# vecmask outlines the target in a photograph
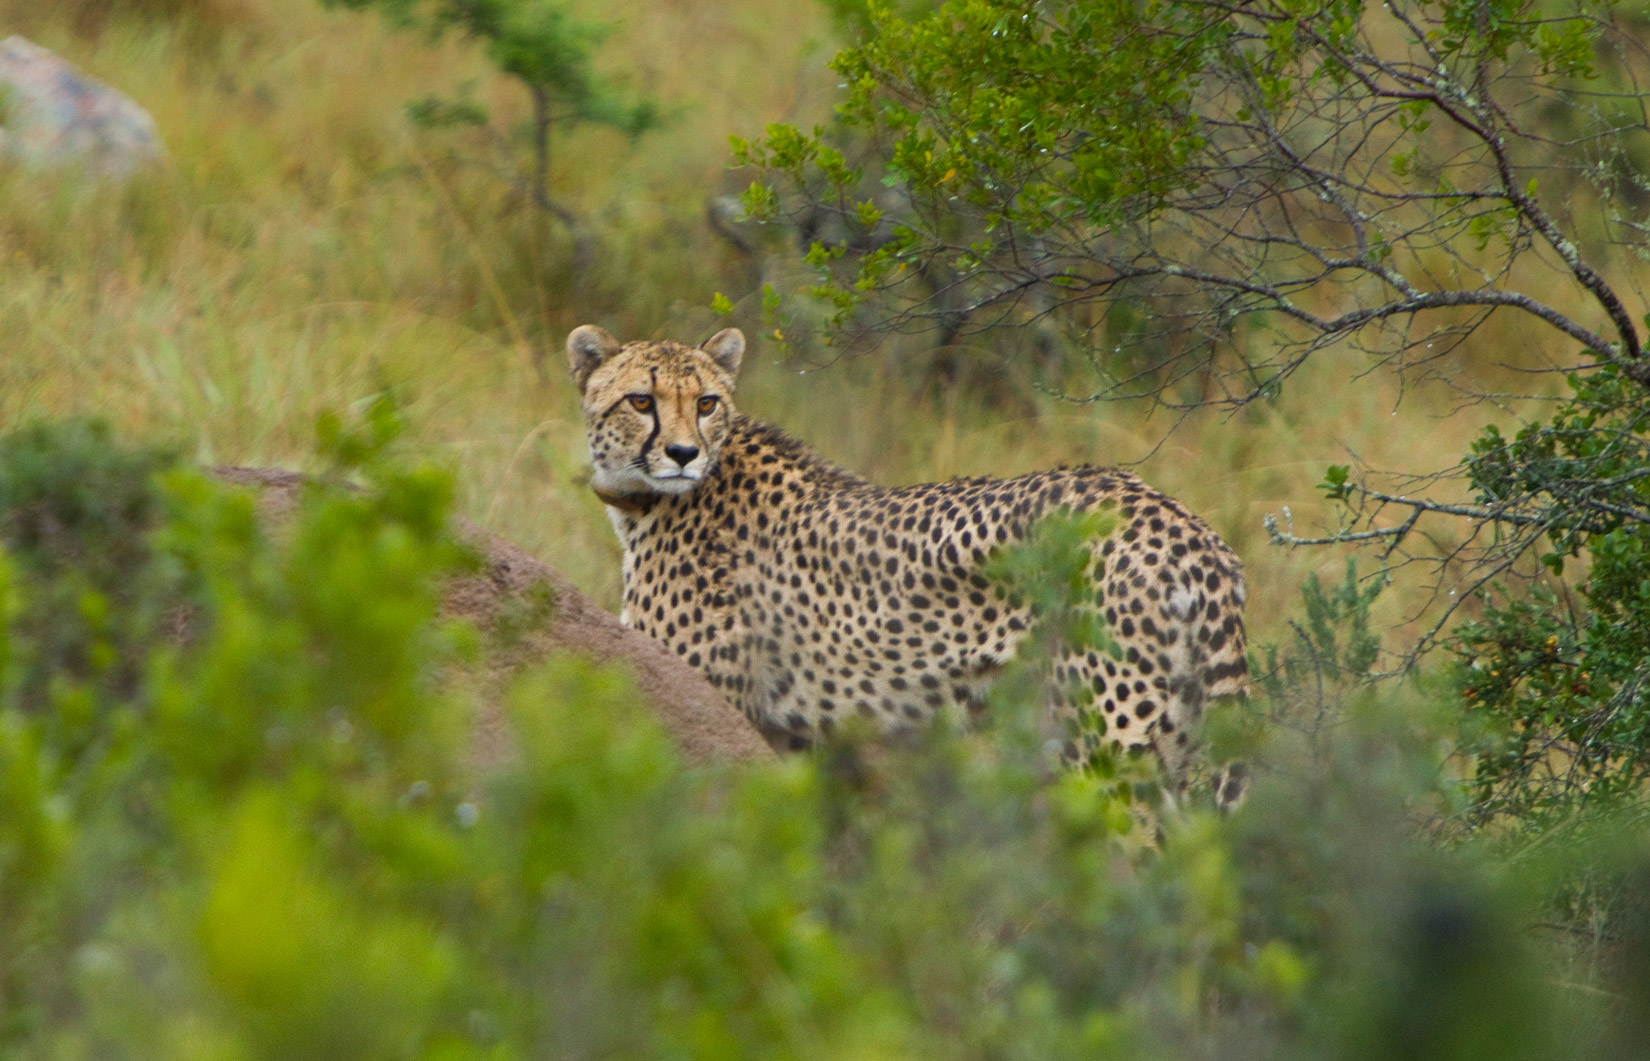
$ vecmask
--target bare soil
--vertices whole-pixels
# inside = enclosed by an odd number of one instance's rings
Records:
[[[600,663],[621,662],[633,675],[639,692],[690,763],[698,764],[771,758],[774,754],[757,730],[698,673],[653,639],[621,625],[549,565],[464,519],[455,525],[460,537],[483,557],[478,573],[453,579],[444,592],[444,615],[473,621],[483,632],[499,634],[481,683],[474,747],[479,762],[494,761],[509,754],[511,741],[501,702],[513,673],[559,652],[573,652]],[[263,517],[278,527],[296,506],[305,477],[295,473],[270,469],[223,467],[212,470],[220,480],[257,489]],[[542,621],[530,621],[542,611]]]

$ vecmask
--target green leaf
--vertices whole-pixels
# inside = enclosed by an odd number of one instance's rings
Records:
[[[1324,478],[1318,485],[1318,489],[1324,491],[1326,500],[1333,501],[1345,501],[1350,497],[1351,487],[1349,479],[1350,467],[1346,465],[1330,465],[1326,470]]]

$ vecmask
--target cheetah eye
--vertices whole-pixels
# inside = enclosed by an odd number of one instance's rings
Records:
[[[706,395],[699,398],[697,404],[697,408],[699,415],[703,416],[708,415],[716,409],[720,397],[712,395]]]
[[[626,396],[629,402],[638,412],[648,413],[652,411],[656,402],[651,395],[634,394]]]

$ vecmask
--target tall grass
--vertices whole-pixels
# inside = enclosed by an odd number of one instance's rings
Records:
[[[831,101],[831,23],[815,6],[749,0],[591,3],[589,14],[621,22],[602,59],[608,72],[662,98],[675,118],[634,144],[607,130],[577,130],[555,142],[553,183],[599,230],[603,254],[593,277],[568,275],[566,236],[484,171],[450,160],[458,141],[408,125],[404,103],[469,82],[506,123],[526,104],[466,43],[390,32],[373,17],[326,12],[311,0],[105,0],[58,8],[0,0],[0,29],[21,30],[136,98],[155,115],[169,150],[169,167],[119,188],[92,187],[62,173],[16,172],[0,176],[0,430],[40,415],[99,413],[130,438],[181,440],[204,462],[303,466],[317,413],[393,392],[412,425],[408,444],[452,466],[467,513],[553,562],[611,606],[618,596],[617,546],[583,480],[585,457],[576,396],[563,375],[559,342],[571,326],[596,320],[623,336],[701,337],[721,324],[706,308],[717,289],[741,299],[736,321],[758,336],[749,269],[702,221],[706,199],[748,179],[728,172],[727,134],[753,134],[767,121],[823,118]],[[1466,448],[1485,411],[1453,415],[1446,387],[1401,394],[1397,381],[1327,357],[1300,374],[1282,397],[1234,416],[1202,411],[1177,420],[1145,405],[1074,405],[1027,391],[1011,412],[963,389],[940,393],[891,358],[847,360],[809,374],[759,340],[739,396],[745,411],[785,426],[835,460],[881,481],[908,482],[961,474],[1010,474],[1056,463],[1127,463],[1204,514],[1246,559],[1256,636],[1273,637],[1307,570],[1338,571],[1336,555],[1282,551],[1265,544],[1261,516],[1289,505],[1303,526],[1319,515],[1314,486],[1326,464],[1355,457],[1379,468],[1425,469]],[[1480,334],[1484,348],[1519,347],[1515,320]],[[1386,598],[1393,622],[1413,611],[1401,591]],[[1499,371],[1458,357],[1457,372],[1476,378]]]

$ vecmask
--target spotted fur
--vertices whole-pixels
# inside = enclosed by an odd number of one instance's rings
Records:
[[[624,547],[624,622],[661,640],[698,669],[777,744],[805,748],[850,716],[864,716],[891,732],[943,713],[964,716],[981,705],[992,678],[1027,636],[1033,619],[1025,604],[980,571],[992,551],[1023,541],[1038,519],[1056,511],[1111,511],[1115,529],[1092,544],[1099,601],[1121,656],[1087,651],[1055,660],[1050,706],[1069,717],[1085,701],[1098,720],[1069,751],[1079,757],[1101,739],[1155,753],[1171,777],[1183,781],[1206,702],[1247,692],[1241,562],[1197,516],[1125,470],[1085,467],[1038,472],[1012,479],[964,479],[899,488],[880,487],[835,467],[783,432],[740,415],[730,400],[745,342],[738,330],[726,329],[697,350],[674,342],[620,343],[601,329],[585,325],[567,340],[572,375],[581,389],[597,490]],[[1217,800],[1232,803],[1242,782],[1217,783]]]

